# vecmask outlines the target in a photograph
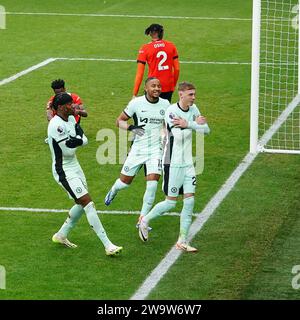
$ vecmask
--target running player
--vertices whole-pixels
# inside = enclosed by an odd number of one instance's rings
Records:
[[[88,192],[85,176],[77,159],[76,154],[77,147],[85,145],[89,142],[79,124],[75,122],[74,113],[75,110],[72,96],[65,92],[55,94],[52,105],[56,113],[49,123],[48,128],[48,137],[49,145],[52,157],[52,170],[54,178],[59,185],[63,187],[68,194],[70,198],[74,200],[75,204],[70,210],[67,219],[58,232],[54,234],[52,238],[53,242],[58,243],[73,248],[78,247],[67,239],[68,234],[75,225],[82,215],[85,212],[90,225],[98,237],[102,242],[105,248],[106,255],[117,255],[123,248],[115,245],[109,240],[98,216],[93,202]]]
[[[208,134],[210,130],[207,124],[205,117],[201,116],[200,111],[194,103],[196,91],[194,84],[183,82],[178,86],[179,98],[179,102],[171,105],[166,112],[165,121],[167,126],[168,138],[164,154],[164,178],[163,189],[166,195],[166,199],[155,205],[149,213],[141,219],[139,230],[139,235],[142,241],[148,241],[148,225],[150,221],[175,207],[180,188],[183,188],[183,207],[181,212],[179,237],[176,245],[176,249],[188,252],[197,252],[198,250],[188,244],[188,234],[192,219],[196,181],[196,176],[192,156],[192,130],[199,131]]]
[[[117,119],[117,125],[122,129],[131,131],[135,134],[135,138],[133,144],[121,171],[119,179],[117,179],[105,198],[105,204],[109,205],[120,190],[128,187],[131,183],[141,167],[144,166],[147,184],[143,199],[143,203],[140,218],[149,212],[154,202],[158,181],[162,172],[162,131],[164,124],[164,120],[165,112],[169,105],[169,101],[159,97],[161,90],[160,82],[157,78],[151,77],[146,80],[145,85],[145,95],[137,98],[130,101],[128,105]],[[135,121],[134,125],[129,125],[127,121],[132,117]]]

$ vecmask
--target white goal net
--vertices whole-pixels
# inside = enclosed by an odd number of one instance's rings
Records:
[[[251,128],[252,150],[271,152],[300,153],[300,108],[299,104],[300,100],[298,95],[299,91],[299,59],[298,55],[299,49],[299,34],[298,21],[299,13],[298,0],[254,0],[254,5],[260,6],[252,11],[260,17],[253,16],[253,24],[258,23],[260,25],[253,25],[253,37],[258,37],[253,40],[252,58],[252,62],[257,59],[257,70],[255,71],[252,65],[252,91],[257,85],[257,92],[258,96],[252,95],[252,99],[251,103],[252,111],[257,118],[255,124],[251,123]],[[257,130],[256,135],[253,136],[253,130]],[[256,99],[257,105],[254,104]],[[258,48],[254,47],[258,44]],[[258,84],[254,82],[258,80]]]

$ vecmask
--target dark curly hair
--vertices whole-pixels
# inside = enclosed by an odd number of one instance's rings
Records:
[[[65,88],[65,81],[62,79],[58,79],[53,81],[52,80],[51,87],[53,90],[58,89]]]
[[[162,39],[163,37],[164,29],[162,25],[158,24],[152,24],[145,30],[145,34],[148,35],[153,32],[157,32],[158,34],[159,39]]]

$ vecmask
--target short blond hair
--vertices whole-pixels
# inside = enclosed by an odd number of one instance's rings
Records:
[[[178,84],[178,91],[183,91],[190,90],[194,89],[194,90],[196,89],[194,85],[191,83],[185,81]]]

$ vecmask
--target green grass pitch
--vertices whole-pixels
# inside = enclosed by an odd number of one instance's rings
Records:
[[[199,248],[199,254],[181,256],[150,294],[147,299],[299,299],[299,291],[292,288],[292,267],[300,263],[299,247],[300,243],[299,156],[260,154],[191,244]],[[161,18],[64,16],[50,15],[6,15],[7,25],[5,30],[0,30],[0,81],[51,57],[126,59],[135,60],[138,48],[148,39],[143,35],[144,28],[154,22],[163,24],[166,30],[165,37],[177,45],[181,61],[210,61],[251,62],[251,0],[226,1],[210,0],[192,1],[190,5],[180,1],[151,1],[151,6],[145,0],[66,1],[57,6],[57,1],[40,1],[1,0],[7,12],[40,12],[89,13],[160,16]],[[1,178],[0,207],[17,207],[65,209],[72,207],[72,203],[52,178],[50,152],[44,141],[46,134],[45,104],[51,95],[50,82],[58,77],[65,78],[68,90],[80,94],[90,114],[81,122],[89,139],[89,145],[76,153],[87,177],[90,193],[98,210],[107,210],[102,200],[120,172],[121,165],[98,165],[95,155],[101,142],[96,140],[97,131],[104,128],[115,130],[115,119],[130,99],[136,68],[135,62],[89,61],[62,61],[58,60],[0,87],[0,106],[2,121],[0,138]],[[179,217],[167,216],[153,222],[150,243],[142,244],[135,228],[137,215],[101,215],[101,219],[113,241],[125,247],[122,255],[114,259],[106,257],[100,242],[90,229],[84,216],[69,238],[80,246],[75,251],[53,245],[51,238],[66,218],[66,213],[37,213],[0,211],[0,264],[6,268],[6,290],[0,290],[0,299],[129,299],[175,243],[178,235]],[[180,81],[189,80],[197,86],[197,104],[208,119],[212,132],[205,140],[205,171],[198,178],[195,212],[199,213],[218,190],[247,153],[249,146],[250,64],[196,64],[181,63]],[[130,188],[120,193],[108,209],[134,212],[140,209],[145,185],[143,175],[139,174]],[[169,19],[161,16],[242,18],[246,20],[229,20]],[[159,189],[156,201],[165,198]],[[175,209],[180,212],[180,202]]]

